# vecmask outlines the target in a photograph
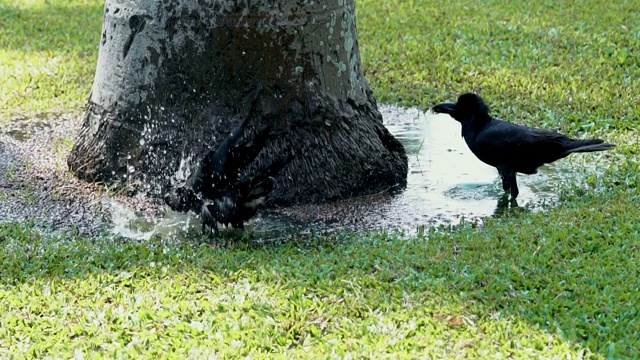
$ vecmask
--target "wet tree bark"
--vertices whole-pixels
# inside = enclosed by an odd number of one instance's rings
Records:
[[[296,156],[276,178],[277,186],[268,199],[273,206],[321,202],[381,191],[405,182],[407,173],[407,159],[402,145],[385,129],[373,95],[362,73],[358,46],[354,0],[302,0],[292,1],[256,0],[106,0],[98,64],[94,83],[77,141],[68,159],[69,168],[82,179],[130,187],[156,195],[185,178],[201,153],[219,144],[246,111],[242,96],[259,86],[263,86],[260,122],[270,122],[279,135],[270,142],[247,171],[257,172],[274,160],[292,153]]]

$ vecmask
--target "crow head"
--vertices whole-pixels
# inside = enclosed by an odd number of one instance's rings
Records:
[[[202,205],[202,201],[191,188],[187,187],[178,187],[169,192],[164,195],[164,201],[172,210],[177,211],[186,212],[190,210],[197,212]]]
[[[448,114],[453,118],[463,124],[467,123],[476,118],[483,118],[488,116],[489,109],[480,96],[472,93],[467,93],[459,96],[457,103],[445,103],[439,104],[433,107],[432,110],[437,113],[443,113]]]

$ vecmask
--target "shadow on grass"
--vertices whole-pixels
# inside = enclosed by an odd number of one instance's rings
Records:
[[[120,321],[150,313],[147,323],[155,324],[165,321],[212,323],[200,336],[242,323],[255,334],[227,332],[225,336],[241,341],[277,339],[273,344],[257,346],[262,351],[273,351],[282,340],[289,351],[307,352],[310,344],[321,344],[328,339],[360,339],[361,344],[345,343],[347,349],[356,349],[371,341],[386,344],[378,351],[389,352],[417,349],[438,356],[497,354],[522,357],[592,351],[606,357],[633,357],[638,355],[638,289],[637,253],[640,242],[623,240],[586,224],[598,223],[602,228],[615,229],[606,223],[625,214],[608,214],[605,220],[598,211],[599,199],[591,199],[596,209],[588,214],[570,214],[552,210],[553,224],[542,214],[526,214],[517,218],[494,219],[481,229],[466,227],[440,232],[432,228],[427,237],[405,242],[385,233],[361,237],[345,234],[329,238],[262,246],[245,243],[216,247],[199,244],[156,241],[141,243],[105,239],[45,238],[25,226],[0,225],[0,256],[2,284],[5,310],[12,314],[46,305],[49,310],[70,305],[60,299],[73,299],[77,313],[86,313],[86,308],[122,308],[124,312],[105,324],[107,331],[117,332]],[[92,320],[90,316],[79,319],[60,312],[60,323]],[[444,353],[430,353],[444,342]],[[623,232],[633,229],[617,228]]]

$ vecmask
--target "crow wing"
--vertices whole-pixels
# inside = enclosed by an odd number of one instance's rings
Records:
[[[552,162],[568,155],[565,151],[571,140],[562,134],[547,130],[531,128],[521,125],[509,123],[498,119],[494,119],[477,134],[474,143],[478,153],[474,152],[481,160],[494,166],[507,165],[514,171],[529,174],[535,173],[538,167],[544,164]]]

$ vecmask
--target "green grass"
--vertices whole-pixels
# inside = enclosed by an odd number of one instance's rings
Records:
[[[494,1],[388,1],[363,1],[358,8],[360,37],[364,70],[376,89],[376,94],[381,101],[428,108],[437,102],[454,100],[461,92],[472,91],[482,93],[500,116],[534,125],[561,126],[564,131],[599,130],[636,130],[635,122],[640,116],[640,85],[634,80],[640,78],[640,13],[635,10],[640,4],[637,0],[614,5],[601,1],[532,1],[516,2]]]
[[[561,204],[545,213],[521,214],[489,220],[479,229],[467,223],[452,229],[430,229],[426,235],[406,242],[383,234],[253,248],[243,243],[220,249],[195,244],[159,242],[138,243],[68,237],[42,237],[27,224],[0,225],[0,358],[68,357],[201,358],[215,354],[222,358],[429,358],[640,358],[640,258],[640,203],[637,124],[640,108],[640,3],[596,1],[461,1],[359,0],[358,5],[359,42],[366,74],[380,102],[427,107],[470,90],[481,93],[500,116],[528,124],[562,129],[574,135],[598,135],[619,144],[603,176],[592,177],[563,190]],[[21,114],[80,111],[89,92],[95,66],[103,1],[0,1],[0,116],[7,118]]]
[[[137,243],[75,238],[44,238],[26,227],[0,226],[2,245],[0,299],[0,358],[11,354],[40,357],[82,352],[88,356],[149,358],[165,354],[184,357],[216,351],[219,356],[263,358],[323,358],[329,354],[405,358],[446,357],[497,358],[498,354],[519,358],[590,355],[594,357],[638,355],[638,303],[640,236],[636,221],[640,215],[640,196],[599,194],[575,199],[558,209],[508,220],[490,220],[481,231],[465,226],[453,232],[433,230],[425,237],[405,242],[383,234],[359,239],[347,236],[328,242],[292,243],[255,249],[242,244],[219,249],[204,246],[159,242]]]
[[[93,79],[97,58],[104,1],[75,0],[71,1],[0,0],[0,85],[0,117],[7,118],[23,115],[46,113],[66,113],[79,111],[87,100]]]

